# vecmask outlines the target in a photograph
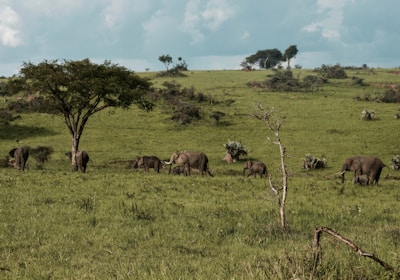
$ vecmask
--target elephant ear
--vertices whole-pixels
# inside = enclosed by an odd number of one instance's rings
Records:
[[[13,149],[9,151],[9,153],[10,157],[14,157],[14,154],[17,149],[18,148],[13,148]]]

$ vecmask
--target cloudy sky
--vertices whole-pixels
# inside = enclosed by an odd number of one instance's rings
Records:
[[[176,63],[180,56],[186,61],[190,70],[204,70],[237,69],[243,59],[259,50],[278,48],[282,52],[291,45],[296,45],[299,51],[292,65],[297,64],[305,68],[314,68],[326,64],[332,65],[339,63],[344,66],[359,66],[366,64],[371,67],[400,67],[400,61],[400,20],[398,16],[400,5],[400,0],[282,0],[278,1],[258,0],[0,0],[0,76],[9,76],[16,73],[24,60],[37,63],[47,59],[60,59],[75,60],[89,58],[95,62],[101,63],[106,59],[135,71],[144,71],[147,67],[152,71],[160,71],[165,67],[158,59],[160,55],[169,54]]]

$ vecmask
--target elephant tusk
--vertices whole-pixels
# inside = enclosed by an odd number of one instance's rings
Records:
[[[170,162],[164,161],[164,164],[169,165],[170,165],[174,162]]]
[[[342,171],[335,174],[337,174],[342,175],[347,171]]]

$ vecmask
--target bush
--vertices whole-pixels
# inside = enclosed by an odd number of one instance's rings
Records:
[[[248,154],[247,149],[245,149],[243,145],[239,142],[238,141],[234,141],[228,140],[228,143],[225,143],[223,146],[225,147],[226,151],[227,154],[231,155],[232,158],[235,162],[235,160],[239,160]]]
[[[50,158],[50,157],[53,152],[53,148],[48,146],[38,146],[38,147],[30,149],[30,155],[37,161],[39,169],[40,168],[42,168],[45,162],[47,162]]]
[[[372,110],[368,110],[366,109],[361,112],[361,118],[364,120],[374,120],[376,119],[375,112]]]
[[[393,169],[396,170],[400,170],[400,155],[394,155],[392,158],[391,162],[392,166]]]
[[[219,122],[221,118],[225,116],[225,113],[220,111],[213,111],[210,115],[210,117],[214,119],[217,123]]]
[[[327,160],[324,158],[320,159],[310,154],[306,154],[305,160],[304,158],[303,161],[303,168],[307,170],[312,169],[323,169],[327,167]]]
[[[317,71],[319,72],[322,77],[327,78],[339,79],[343,79],[347,78],[347,75],[343,67],[340,66],[340,64],[337,64],[333,66],[331,66],[323,64]]]
[[[188,103],[181,103],[176,106],[171,119],[178,122],[180,124],[188,124],[192,122],[194,120],[198,120],[201,118],[200,115],[200,109],[197,107]]]

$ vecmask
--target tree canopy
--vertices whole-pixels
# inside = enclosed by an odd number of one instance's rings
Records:
[[[284,57],[285,57],[288,64],[288,69],[290,69],[290,60],[296,56],[298,52],[297,46],[296,45],[292,45],[290,46],[285,50]]]
[[[169,68],[169,65],[173,63],[173,60],[171,56],[167,54],[168,55],[163,55],[159,56],[159,61],[165,64],[166,69],[168,72]]]
[[[256,65],[260,68],[265,69],[269,69],[274,67],[278,65],[284,61],[288,61],[288,66],[290,69],[290,59],[296,56],[298,50],[296,45],[290,45],[285,51],[284,56],[279,49],[275,48],[273,49],[259,50],[255,53],[245,58],[241,65],[241,66],[246,67]]]
[[[256,53],[245,58],[245,62],[251,65],[258,65],[260,69],[261,68],[266,69],[272,68],[278,64],[283,60],[283,56],[281,52],[278,49],[274,48],[276,49],[272,49],[260,50],[256,52]]]
[[[126,68],[107,61],[101,64],[92,63],[89,59],[84,59],[79,61],[63,60],[44,61],[37,64],[28,62],[24,62],[20,70],[20,74],[12,79],[13,85],[18,85],[20,89],[24,90],[26,94],[35,94],[47,99],[56,109],[56,111],[62,114],[69,131],[72,138],[72,167],[76,168],[75,155],[79,147],[79,142],[86,124],[92,115],[108,107],[114,107],[129,108],[133,103],[143,110],[152,110],[153,104],[145,99],[146,93],[150,86],[149,81],[138,76]]]

